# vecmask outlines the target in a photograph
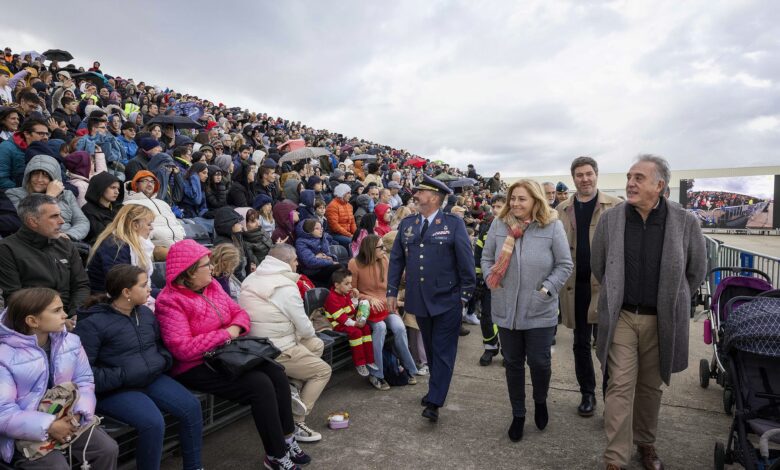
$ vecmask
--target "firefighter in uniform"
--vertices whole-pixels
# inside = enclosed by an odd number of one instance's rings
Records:
[[[444,405],[454,369],[463,307],[472,297],[476,282],[474,259],[470,241],[463,220],[440,209],[451,191],[445,184],[426,175],[415,189],[414,197],[420,213],[403,219],[398,228],[398,233],[391,252],[388,277],[387,304],[391,312],[396,311],[398,290],[404,270],[406,274],[405,310],[415,315],[422,337],[428,360],[430,372],[429,388],[421,403],[424,408],[422,415],[433,422],[438,421],[438,409]]]
[[[474,254],[475,267],[477,276],[477,295],[479,298],[481,309],[480,324],[483,340],[484,351],[479,360],[480,366],[487,366],[491,364],[493,358],[500,353],[500,349],[497,326],[492,322],[491,307],[491,295],[482,275],[481,264],[482,252],[487,234],[494,218],[501,210],[506,203],[506,198],[502,195],[498,195],[493,197],[491,201],[492,215],[481,223],[475,245]]]

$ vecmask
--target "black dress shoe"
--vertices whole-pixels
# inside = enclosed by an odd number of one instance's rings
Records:
[[[585,417],[589,417],[593,416],[596,404],[596,400],[594,395],[590,394],[583,394],[581,402],[577,409],[579,416]]]
[[[482,366],[488,366],[491,364],[493,357],[494,357],[498,354],[498,350],[485,350],[479,360],[479,365]]]
[[[548,422],[549,418],[546,403],[535,403],[535,407],[534,418],[536,426],[540,430],[544,430]]]
[[[427,419],[433,423],[436,423],[438,419],[438,407],[429,403],[422,412],[422,416]]]
[[[424,407],[431,405],[431,403],[427,400],[427,396],[423,396],[421,400],[420,405]]]
[[[460,327],[459,336],[466,336],[466,335],[470,334],[470,330],[462,326]]]
[[[512,442],[518,442],[522,440],[523,436],[524,423],[525,419],[524,417],[514,417],[510,427],[508,431],[508,436]]]

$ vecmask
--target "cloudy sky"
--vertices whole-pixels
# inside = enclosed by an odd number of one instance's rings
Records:
[[[674,169],[713,168],[778,164],[780,143],[780,2],[772,0],[532,1],[288,1],[60,1],[40,0],[5,5],[0,44],[18,51],[54,47],[71,51],[78,66],[100,60],[106,73],[127,76],[237,105],[406,149],[432,159],[441,158],[461,166],[474,162],[479,172],[513,174],[565,174],[572,157],[585,154],[597,157],[603,172],[623,172],[634,155],[649,152],[666,156]]]

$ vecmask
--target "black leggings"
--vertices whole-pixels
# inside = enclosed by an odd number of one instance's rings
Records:
[[[232,381],[227,379],[219,373],[213,371],[203,364],[195,367],[177,376],[177,380],[189,388],[241,403],[250,405],[255,425],[267,454],[278,459],[286,455],[285,436],[293,434],[295,426],[291,409],[291,392],[288,380],[283,369],[274,364],[266,363]]]
[[[316,268],[301,268],[301,273],[306,275],[318,287],[329,287],[332,285],[331,278],[334,272],[342,267],[340,264],[333,264],[333,265]]]

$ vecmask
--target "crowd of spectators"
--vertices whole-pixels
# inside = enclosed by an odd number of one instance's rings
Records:
[[[8,47],[0,61],[0,265],[1,300],[7,307],[0,322],[0,342],[38,332],[38,349],[53,357],[58,353],[46,338],[58,326],[34,327],[52,307],[73,333],[68,341],[77,345],[79,336],[94,377],[82,370],[82,395],[94,397],[80,416],[83,426],[94,411],[123,420],[139,429],[138,468],[157,468],[162,450],[163,410],[179,417],[185,469],[200,469],[199,405],[187,389],[198,390],[249,403],[266,452],[266,468],[293,468],[310,460],[297,444],[322,438],[304,422],[330,377],[330,367],[321,358],[324,345],[314,332],[320,329],[342,330],[364,342],[357,368],[377,390],[390,390],[382,364],[382,348],[389,329],[409,384],[427,373],[426,356],[413,315],[389,315],[383,295],[387,287],[387,254],[402,218],[418,213],[411,190],[425,175],[459,183],[444,210],[462,218],[472,238],[492,221],[491,198],[507,188],[498,174],[483,179],[470,164],[465,171],[402,150],[259,112],[253,112],[130,78],[108,75],[97,61],[87,70],[14,53]],[[286,374],[268,365],[229,383],[203,364],[203,354],[237,336],[248,333],[269,338],[281,351]],[[19,413],[34,413],[46,387],[33,391],[17,375],[16,364],[0,359],[0,380],[18,393],[0,395],[0,451],[5,462],[26,460],[13,446],[14,440],[31,437],[27,430],[13,428]],[[330,288],[346,306],[363,302],[370,306],[370,316],[357,327],[350,321],[313,321],[304,311],[302,295],[314,286]],[[38,435],[65,444],[72,436],[47,420]],[[31,303],[30,287],[52,289],[43,296],[49,303]],[[165,263],[165,283],[152,285],[155,263]],[[105,455],[116,455],[107,436],[96,438]],[[310,157],[289,159],[308,147],[320,151]],[[171,122],[185,114],[192,123],[184,126]],[[66,377],[54,365],[53,378]],[[49,461],[50,469],[65,462]]]
[[[690,209],[709,210],[719,209],[725,207],[729,207],[745,205],[752,205],[764,201],[763,199],[753,196],[730,192],[722,191],[688,191],[686,208]]]

